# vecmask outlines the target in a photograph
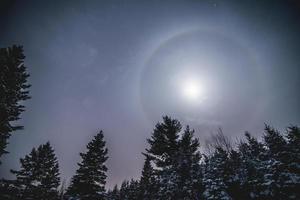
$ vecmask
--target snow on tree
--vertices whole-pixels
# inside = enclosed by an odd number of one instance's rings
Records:
[[[146,156],[142,172],[142,175],[140,179],[140,190],[139,199],[147,200],[151,200],[156,198],[158,189],[158,185],[157,180],[155,173],[155,171],[152,166],[151,163],[151,158],[146,154],[142,154]]]
[[[295,126],[291,126],[287,128],[287,133],[286,135],[288,144],[287,145],[288,152],[287,156],[286,165],[286,169],[288,170],[287,177],[289,177],[285,180],[284,187],[285,193],[288,194],[288,198],[291,199],[300,199],[299,191],[300,185],[300,131],[299,127]]]
[[[179,121],[175,119],[171,119],[169,116],[165,116],[162,123],[157,123],[157,124],[150,139],[147,140],[150,145],[150,149],[146,149],[148,155],[153,161],[156,167],[156,173],[158,174],[159,188],[158,194],[161,199],[175,199],[178,189],[177,185],[178,179],[176,167],[177,165],[177,160],[179,151],[179,143],[178,141],[180,132],[182,127]]]
[[[262,199],[267,197],[265,188],[264,183],[264,176],[266,172],[266,163],[267,159],[266,154],[266,150],[263,143],[258,141],[257,139],[251,136],[247,131],[245,135],[246,137],[246,141],[239,144],[238,148],[239,154],[241,158],[241,165],[239,170],[241,175],[240,177],[242,189],[241,189],[247,197],[243,197],[246,199],[258,199]]]
[[[200,162],[201,156],[199,150],[200,143],[198,139],[194,138],[194,130],[190,130],[189,126],[187,126],[182,136],[179,141],[179,148],[177,168],[178,180],[177,184],[178,184],[177,196],[181,199],[191,200],[196,198],[198,196],[203,192],[202,179],[202,175],[200,166]]]
[[[200,165],[200,153],[198,152],[199,146],[199,140],[194,138],[194,131],[187,127],[183,133],[181,133],[182,126],[178,120],[165,116],[162,123],[158,123],[155,128],[151,137],[148,141],[150,148],[146,149],[147,153],[146,155],[155,163],[155,174],[157,174],[158,187],[159,189],[157,194],[159,199],[194,199],[198,197],[203,190],[202,183]]]
[[[105,199],[110,200],[121,200],[120,197],[120,191],[117,185],[115,185],[113,189],[114,190],[109,190],[107,193],[107,198]]]
[[[266,126],[265,131],[264,139],[267,150],[267,154],[268,158],[266,162],[266,172],[264,176],[265,180],[264,184],[268,195],[271,199],[277,198],[278,199],[298,199],[299,196],[295,186],[299,186],[300,180],[299,171],[293,171],[290,164],[293,163],[291,156],[292,154],[297,159],[297,154],[292,153],[299,147],[290,148],[289,143],[290,145],[291,140],[287,141],[282,134],[278,131],[269,126]],[[297,136],[297,128],[293,127],[295,128],[289,129],[292,131],[288,135],[288,139]]]
[[[123,181],[120,188],[120,199],[123,200],[138,200],[139,198],[139,182],[135,180],[131,179],[131,181],[126,181],[128,180]]]
[[[227,191],[228,187],[225,183],[225,179],[228,177],[225,177],[226,171],[228,167],[227,164],[228,154],[225,150],[221,148],[217,148],[214,153],[210,157],[206,157],[205,168],[204,167],[203,177],[203,181],[205,186],[205,190],[203,195],[205,199],[210,200],[215,199],[226,200],[230,200],[232,199],[230,195],[229,195]]]

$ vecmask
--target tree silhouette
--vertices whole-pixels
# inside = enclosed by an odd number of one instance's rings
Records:
[[[147,140],[150,145],[150,148],[146,150],[149,157],[153,160],[156,167],[156,172],[158,175],[158,180],[160,189],[158,194],[160,199],[172,199],[176,198],[178,187],[177,188],[178,177],[176,173],[177,171],[177,162],[179,145],[178,141],[180,132],[182,127],[179,121],[175,119],[171,119],[169,116],[165,116],[162,123],[157,123],[150,139]]]
[[[120,199],[123,200],[139,200],[139,182],[135,180],[132,179],[129,181],[126,180],[122,182],[120,189]]]
[[[20,114],[24,111],[25,107],[21,102],[30,98],[28,94],[29,93],[28,88],[31,86],[26,82],[29,75],[26,71],[26,67],[24,65],[24,61],[25,57],[23,53],[23,46],[14,46],[0,49],[0,158],[3,154],[8,153],[5,149],[12,131],[18,130],[24,128],[21,126],[16,126],[11,123],[19,119],[20,119]]]
[[[150,200],[155,199],[158,191],[157,184],[157,180],[155,174],[155,172],[151,164],[151,159],[147,154],[143,154],[145,155],[145,160],[144,165],[142,170],[142,174],[140,180],[140,190],[139,199],[148,200]]]
[[[157,124],[150,139],[147,140],[150,145],[150,149],[146,149],[149,159],[153,160],[155,165],[155,172],[159,178],[157,179],[159,190],[158,190],[159,199],[195,199],[203,191],[201,170],[200,165],[199,140],[194,138],[194,131],[187,126],[181,137],[180,132],[182,127],[179,121],[166,116],[167,117],[163,117],[163,122]]]
[[[48,141],[45,145],[40,145],[37,149],[33,148],[30,154],[25,156],[25,158],[20,159],[21,165],[21,169],[17,171],[15,170],[11,170],[12,173],[15,174],[17,179],[14,182],[15,187],[17,188],[18,194],[16,193],[17,199],[31,200],[35,199],[46,200],[54,200],[58,199],[58,187],[60,183],[59,172],[59,167],[57,159],[51,146]]]
[[[202,175],[200,166],[200,162],[201,156],[199,150],[200,143],[198,139],[194,138],[194,130],[190,130],[189,126],[187,126],[182,136],[179,141],[179,152],[177,168],[178,180],[178,185],[177,196],[181,199],[194,199],[202,193],[204,189],[202,185]]]
[[[102,131],[100,131],[87,146],[87,153],[79,153],[82,158],[82,162],[78,163],[79,167],[72,179],[69,187],[67,191],[67,196],[78,199],[83,200],[87,200],[94,199],[101,200],[105,198],[105,192],[106,174],[107,168],[105,163],[108,158],[107,154],[108,150],[105,146],[106,142],[104,141],[104,137]]]
[[[120,190],[119,190],[117,185],[115,185],[113,189],[114,190],[108,190],[107,195],[107,199],[112,200],[121,200],[120,197]]]
[[[227,167],[228,167],[226,162],[228,158],[228,155],[226,151],[222,148],[218,147],[212,156],[209,157],[206,161],[204,171],[204,179],[203,181],[205,185],[204,198],[205,199],[219,199],[230,200],[232,199],[228,193],[228,187],[226,184],[226,179],[225,175],[227,171]]]
[[[300,159],[300,128],[296,126],[292,126],[288,127],[286,135],[287,139],[287,149],[288,153],[286,157],[285,168],[289,172],[285,174],[288,178],[287,177],[284,181],[284,185],[283,189],[285,193],[289,195],[289,198],[293,197],[295,199],[300,199],[299,191],[300,185],[300,165],[299,167]],[[291,181],[291,179],[295,180],[297,181]]]
[[[147,140],[150,145],[144,154],[145,160],[140,180],[123,181],[120,188],[116,185],[113,190],[105,191],[106,175],[107,169],[105,163],[108,158],[106,144],[101,130],[88,144],[86,153],[80,153],[82,160],[65,194],[65,182],[58,190],[60,183],[58,163],[54,151],[49,142],[37,148],[33,148],[30,154],[20,159],[21,165],[21,170],[10,170],[16,176],[16,180],[0,180],[0,199],[11,200],[56,200],[60,199],[77,200],[88,200],[92,199],[101,200],[206,200],[222,199],[227,200],[248,200],[299,199],[300,175],[300,129],[296,126],[289,126],[285,135],[267,125],[261,141],[246,132],[244,139],[234,147],[223,134],[213,138],[209,153],[201,155],[199,151],[200,144],[198,139],[194,137],[194,131],[187,126],[183,132],[179,121],[166,116],[162,122],[156,124],[150,139]]]

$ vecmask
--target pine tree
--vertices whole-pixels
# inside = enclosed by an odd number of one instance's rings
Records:
[[[194,139],[194,130],[190,130],[189,126],[187,126],[179,142],[179,152],[177,168],[178,180],[178,187],[177,194],[178,198],[183,199],[190,200],[195,199],[201,195],[203,191],[202,180],[202,176],[201,172],[200,163],[201,156],[199,150],[200,145],[198,139]]]
[[[205,185],[204,198],[204,199],[211,200],[219,199],[222,200],[230,200],[233,198],[229,195],[228,190],[228,186],[226,185],[227,173],[228,165],[227,167],[228,154],[225,150],[221,148],[217,148],[212,156],[208,157],[206,157],[206,161],[203,174],[204,174],[203,181]]]
[[[286,173],[287,179],[285,180],[283,189],[286,194],[288,194],[288,198],[291,199],[300,199],[299,191],[298,191],[300,187],[300,131],[299,127],[295,126],[291,126],[287,128],[287,133],[286,135],[288,144],[287,145],[287,149],[288,153],[287,158],[287,163],[286,168],[288,171],[288,173]]]
[[[278,160],[284,160],[286,155],[286,147],[287,143],[284,137],[280,133],[280,132],[271,127],[267,125],[266,124],[265,131],[264,140],[267,147],[269,151],[270,156],[275,158]]]
[[[139,200],[139,182],[135,180],[132,179],[129,181],[126,180],[122,182],[120,190],[120,199],[123,200]]]
[[[298,199],[299,197],[298,193],[296,190],[297,186],[300,186],[300,168],[298,165],[298,172],[291,169],[291,163],[293,163],[293,160],[297,162],[295,158],[297,159],[297,154],[293,153],[300,147],[296,147],[290,148],[291,138],[297,138],[297,127],[294,127],[288,130],[287,140],[280,132],[276,130],[269,126],[266,126],[265,131],[264,139],[267,150],[268,161],[266,164],[265,182],[264,183],[269,199]],[[294,158],[290,157],[294,155]],[[298,164],[299,166],[299,159]]]
[[[241,199],[246,200],[248,196],[243,187],[245,179],[246,174],[242,167],[243,163],[240,155],[239,152],[232,149],[229,153],[228,155],[227,166],[230,166],[227,170],[227,177],[225,181],[225,183],[228,187],[227,191],[230,196],[234,199]]]
[[[239,171],[241,175],[240,180],[242,189],[240,190],[244,192],[244,199],[263,199],[266,197],[265,192],[264,179],[264,175],[266,172],[266,163],[268,159],[266,156],[266,150],[263,143],[259,142],[256,138],[252,137],[247,131],[245,135],[246,137],[246,142],[241,142],[238,148],[241,159],[241,166]]]
[[[107,200],[121,200],[120,197],[120,191],[117,185],[115,185],[113,189],[114,190],[109,190],[107,193]]]
[[[124,200],[128,200],[129,196],[128,198],[128,188],[129,182],[126,180],[125,180],[121,183],[120,192],[120,199]]]
[[[174,164],[174,154],[175,156],[178,150],[178,143],[179,133],[181,130],[181,125],[179,121],[175,119],[171,119],[170,117],[166,116],[165,116],[162,123],[157,123],[152,135],[150,139],[147,140],[150,145],[150,149],[146,149],[146,150],[150,157],[152,157],[157,167],[161,168],[169,166]]]
[[[25,158],[20,159],[21,164],[21,168],[19,171],[11,170],[12,173],[16,175],[15,187],[18,189],[17,199],[30,200],[36,199],[45,200],[53,200],[58,198],[58,187],[60,183],[59,172],[59,167],[57,159],[54,153],[55,152],[48,141],[45,145],[40,145],[37,149],[33,148],[30,154],[25,156]]]
[[[87,146],[87,153],[79,153],[82,158],[82,162],[78,163],[79,167],[72,179],[69,187],[67,191],[67,195],[73,198],[83,200],[87,200],[91,199],[100,200],[105,199],[105,187],[106,179],[107,175],[106,174],[107,168],[105,163],[108,158],[107,154],[108,150],[105,146],[106,142],[104,140],[104,136],[101,130]]]
[[[5,149],[8,143],[8,140],[11,135],[12,131],[18,130],[24,128],[21,126],[17,126],[11,123],[21,118],[20,117],[20,114],[24,111],[25,107],[19,103],[30,98],[28,94],[29,93],[28,88],[31,86],[26,82],[29,75],[26,71],[26,67],[24,65],[24,61],[25,57],[23,53],[23,46],[14,46],[6,48],[0,48],[0,157],[7,152]]]
[[[15,184],[15,180],[9,180],[1,179],[0,182],[0,199],[11,200],[18,200],[18,196],[19,192],[18,188],[16,188]]]
[[[128,190],[128,200],[139,200],[140,186],[139,181],[131,179],[130,183],[129,181]]]
[[[154,161],[155,167],[154,175],[155,173],[157,176],[157,182],[155,187],[159,189],[157,193],[159,199],[194,199],[199,198],[204,189],[202,185],[202,174],[200,165],[199,140],[194,138],[194,130],[190,130],[188,126],[180,138],[180,132],[182,127],[179,121],[166,116],[167,117],[163,117],[163,122],[157,124],[150,139],[147,140],[150,145],[150,148],[145,150],[147,151],[146,158],[148,157],[148,160],[145,166],[149,166],[150,159]]]
[[[268,159],[265,163],[266,167],[266,171],[264,177],[265,194],[267,195],[270,200],[275,198],[280,199],[284,199],[288,197],[288,194],[284,194],[283,190],[284,186],[284,180],[289,177],[285,177],[287,173],[286,167],[286,159],[288,155],[287,148],[287,143],[284,137],[280,133],[280,132],[266,125],[265,130],[264,141],[267,149],[267,153]]]
[[[180,132],[182,127],[179,121],[175,119],[171,119],[169,116],[165,116],[162,123],[157,123],[157,124],[150,139],[147,140],[150,145],[150,148],[146,150],[149,157],[153,160],[155,165],[156,165],[158,177],[159,187],[160,189],[158,193],[159,198],[167,200],[170,199],[177,199],[176,195],[178,190],[177,183],[178,182],[177,169],[176,170],[177,165],[179,144],[178,141]]]
[[[139,199],[148,200],[150,200],[155,199],[157,194],[158,188],[157,188],[158,186],[155,174],[155,172],[151,164],[151,158],[146,154],[142,154],[146,156],[145,160],[140,181],[140,190]]]

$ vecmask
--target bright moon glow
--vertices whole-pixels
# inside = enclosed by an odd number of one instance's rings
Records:
[[[199,83],[199,81],[191,79],[184,81],[182,87],[182,92],[184,96],[187,100],[194,101],[199,101],[204,99],[204,89],[203,85]]]

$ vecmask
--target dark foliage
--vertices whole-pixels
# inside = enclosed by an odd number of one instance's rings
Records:
[[[58,162],[53,149],[48,141],[48,143],[39,146],[37,149],[33,148],[30,154],[19,160],[21,164],[21,169],[17,171],[15,170],[11,170],[12,173],[16,175],[16,180],[12,181],[7,181],[6,183],[8,191],[14,192],[13,196],[17,199],[32,200],[36,199],[45,200],[54,200],[58,199],[58,187],[60,183],[59,172],[59,167]]]
[[[162,123],[158,123],[155,128],[151,137],[148,141],[151,147],[145,151],[147,151],[147,155],[155,163],[155,173],[157,176],[157,182],[156,180],[158,190],[157,195],[157,199],[195,199],[198,194],[203,190],[201,180],[200,160],[201,158],[199,151],[199,141],[193,137],[194,131],[187,127],[181,137],[180,133],[182,126],[178,120],[165,116]]]
[[[6,48],[0,48],[0,157],[8,151],[5,150],[8,143],[8,140],[12,132],[24,128],[21,126],[17,126],[12,123],[20,118],[20,114],[24,111],[25,107],[21,102],[30,98],[28,94],[30,85],[26,83],[29,75],[26,71],[26,67],[24,65],[24,61],[25,57],[23,53],[23,46],[14,46]]]
[[[153,168],[151,164],[151,158],[146,154],[144,154],[146,158],[144,164],[141,177],[140,179],[139,198],[139,199],[148,200],[154,199],[157,197],[158,187],[157,178],[155,174],[155,170]]]
[[[107,200],[120,200],[120,191],[117,185],[114,185],[116,186],[112,189],[114,190],[108,190],[107,195]]]
[[[63,185],[58,189],[60,183],[57,160],[53,150],[49,143],[32,150],[30,154],[21,159],[21,170],[12,172],[17,176],[16,180],[0,180],[0,199],[15,200],[54,200],[58,199],[73,200],[198,200],[213,200],[217,199],[228,200],[247,200],[300,199],[299,191],[300,185],[300,129],[294,125],[287,128],[286,134],[282,134],[271,127],[266,125],[264,134],[261,141],[255,138],[246,132],[244,141],[240,142],[236,147],[232,147],[223,134],[214,145],[210,145],[210,153],[202,156],[199,151],[199,141],[194,136],[194,131],[187,126],[181,133],[182,126],[179,121],[165,116],[162,122],[157,124],[149,141],[149,147],[144,154],[145,160],[140,180],[123,181],[120,187],[116,186],[111,190],[106,192],[105,187],[107,169],[105,163],[108,158],[103,135],[101,130],[88,144],[86,153],[81,153],[82,160],[65,194]]]
[[[67,190],[67,196],[71,198],[83,200],[88,200],[92,199],[99,200],[105,199],[105,187],[106,179],[107,175],[106,174],[107,168],[105,163],[108,158],[107,154],[108,150],[105,146],[106,142],[104,141],[104,137],[102,131],[100,131],[87,146],[87,153],[79,153],[82,158],[82,162],[78,163],[79,167],[72,179],[69,187]]]

